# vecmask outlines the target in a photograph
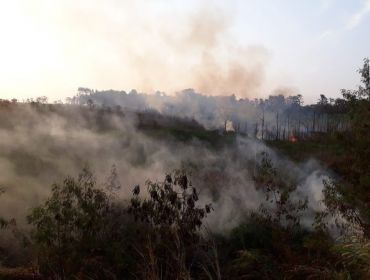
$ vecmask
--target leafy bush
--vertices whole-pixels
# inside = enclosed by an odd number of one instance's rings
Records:
[[[190,279],[200,272],[201,262],[201,257],[207,249],[207,243],[198,232],[202,225],[202,221],[211,210],[211,205],[205,205],[205,207],[198,207],[196,204],[199,199],[197,191],[191,184],[186,174],[181,171],[177,171],[173,174],[167,175],[163,183],[147,181],[146,186],[149,197],[144,199],[140,198],[140,187],[136,186],[133,191],[134,196],[131,200],[129,212],[133,214],[136,220],[142,224],[142,231],[141,233],[142,243],[137,245],[137,251],[141,257],[141,262],[138,263],[142,272],[140,276],[141,279]]]
[[[61,280],[80,273],[90,275],[101,275],[105,269],[109,269],[109,263],[111,256],[108,252],[114,244],[110,244],[110,237],[116,232],[109,226],[112,222],[111,216],[114,212],[115,208],[104,190],[97,187],[95,179],[92,174],[88,169],[84,169],[77,179],[69,177],[65,179],[62,184],[54,184],[52,188],[52,195],[44,204],[34,209],[28,217],[28,221],[35,227],[33,237],[38,249],[40,270],[47,275],[57,275]]]
[[[185,173],[176,172],[172,175],[167,175],[163,183],[146,182],[149,198],[141,199],[139,186],[135,187],[132,199],[128,208],[114,197],[114,185],[119,186],[114,168],[104,188],[99,188],[93,175],[87,168],[76,178],[68,177],[60,184],[53,184],[51,197],[42,205],[34,209],[28,217],[28,222],[35,227],[32,236],[37,248],[40,270],[43,275],[54,278],[67,279],[74,277],[78,279],[116,279],[125,275],[125,279],[135,278],[148,279],[190,279],[193,274],[202,274],[201,257],[207,254],[208,244],[200,232],[203,218],[211,211],[211,206],[200,207],[196,205],[199,198],[196,189],[192,187]]]
[[[254,177],[257,187],[263,191],[265,195],[265,200],[270,203],[270,205],[274,209],[270,209],[261,203],[260,212],[271,222],[279,224],[283,223],[291,227],[299,226],[301,214],[307,209],[308,202],[306,197],[304,200],[293,201],[291,198],[291,193],[296,189],[297,185],[295,182],[290,182],[289,177],[285,176],[282,176],[274,166],[270,157],[266,152],[260,153],[261,159],[257,166],[256,173]]]

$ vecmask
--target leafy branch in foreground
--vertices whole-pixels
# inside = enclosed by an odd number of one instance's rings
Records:
[[[131,204],[128,211],[133,214],[136,220],[143,224],[144,231],[142,244],[137,246],[137,250],[142,257],[141,268],[144,268],[141,277],[144,279],[189,279],[193,277],[194,267],[198,266],[201,271],[201,257],[207,244],[202,238],[199,231],[202,225],[202,221],[212,209],[210,203],[201,208],[196,205],[199,199],[197,190],[191,184],[186,174],[181,171],[175,171],[174,174],[168,174],[163,182],[157,182],[147,181],[146,183],[148,198],[141,199],[140,194],[140,187],[136,186],[133,191],[134,196],[131,200]]]
[[[167,175],[163,183],[147,182],[148,198],[140,198],[140,187],[135,187],[132,200],[128,206],[114,198],[114,193],[120,186],[114,166],[105,186],[100,188],[92,174],[87,168],[76,178],[68,177],[60,184],[54,184],[50,198],[40,206],[34,209],[28,217],[28,222],[34,226],[33,238],[41,274],[47,277],[62,279],[117,279],[123,275],[127,278],[156,279],[189,279],[204,272],[202,258],[206,255],[209,244],[200,232],[202,221],[212,209],[211,205],[197,206],[199,200],[198,193],[191,185],[185,173],[177,172],[171,175]]]
[[[258,164],[254,180],[257,185],[257,188],[261,189],[265,195],[265,199],[274,209],[270,209],[268,206],[261,204],[260,209],[262,213],[270,222],[279,223],[284,223],[288,226],[294,227],[299,226],[301,215],[307,209],[308,203],[307,198],[296,201],[293,200],[291,195],[295,190],[298,184],[290,183],[287,177],[282,180],[283,175],[279,173],[267,152],[262,152],[260,161]]]
[[[109,233],[104,229],[109,228],[109,216],[113,206],[110,202],[107,195],[103,189],[99,189],[96,185],[96,181],[92,173],[88,169],[84,169],[77,179],[70,177],[66,178],[62,184],[54,184],[52,188],[52,195],[44,204],[34,209],[31,214],[27,217],[30,224],[35,226],[33,237],[38,248],[39,256],[39,263],[41,271],[47,275],[58,275],[59,278],[64,279],[84,269],[88,260],[96,260],[107,254],[104,251],[109,249]],[[96,268],[99,266],[95,263]]]
[[[354,269],[361,270],[368,273],[370,272],[369,267],[370,269],[370,241],[365,239],[361,239],[356,236],[352,236],[349,240],[345,240],[343,243],[339,243],[334,247],[334,251],[340,254],[341,258],[341,262],[347,267]]]
[[[203,218],[211,211],[212,207],[209,203],[203,208],[195,205],[199,198],[196,188],[192,187],[191,183],[185,173],[181,171],[177,171],[172,175],[167,175],[163,183],[148,181],[146,183],[149,199],[142,200],[139,196],[140,192],[140,186],[136,186],[133,191],[134,196],[131,200],[131,204],[129,211],[133,213],[136,219],[149,224],[153,227],[178,227],[181,232],[185,234],[191,234],[201,227]]]

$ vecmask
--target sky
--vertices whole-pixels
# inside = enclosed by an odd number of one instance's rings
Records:
[[[62,100],[77,93],[78,86],[101,90],[106,89],[127,90],[136,89],[141,92],[153,93],[158,90],[170,94],[186,88],[191,88],[208,95],[234,94],[241,98],[265,97],[276,92],[284,92],[288,94],[302,93],[306,104],[315,102],[321,93],[331,97],[339,97],[341,88],[355,88],[359,83],[359,76],[356,70],[361,66],[363,58],[370,56],[370,0],[228,0],[222,1],[200,0],[137,0],[0,0],[0,99],[16,98],[20,100],[40,96],[47,96],[51,101]]]

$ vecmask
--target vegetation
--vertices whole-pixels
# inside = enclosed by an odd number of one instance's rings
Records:
[[[112,192],[112,187],[109,183],[99,187],[91,172],[86,169],[76,178],[66,178],[62,184],[55,184],[52,189],[52,195],[44,204],[34,209],[28,218],[29,222],[34,226],[32,237],[38,255],[38,270],[42,276],[55,279],[116,279],[123,277],[127,279],[328,279],[366,279],[369,275],[369,245],[367,239],[344,235],[342,240],[335,240],[330,233],[330,229],[324,221],[318,221],[309,229],[301,224],[301,218],[306,210],[307,200],[295,201],[291,196],[295,186],[284,182],[266,152],[262,153],[254,180],[258,188],[262,188],[266,196],[266,203],[262,203],[258,211],[254,211],[245,216],[244,220],[227,235],[212,232],[204,226],[203,221],[213,208],[210,204],[199,206],[199,197],[197,189],[193,186],[188,175],[182,171],[176,171],[165,176],[163,182],[147,181],[144,191],[138,186],[133,188],[131,200],[127,203],[121,202]]]
[[[109,254],[116,245],[114,237],[119,226],[110,215],[115,214],[113,203],[109,199],[105,191],[96,187],[96,182],[91,173],[86,169],[79,175],[78,179],[68,178],[61,185],[55,184],[52,188],[52,195],[43,205],[34,209],[28,217],[28,221],[35,227],[33,238],[37,246],[39,264],[41,273],[64,279],[80,273],[93,277],[99,278],[108,273],[113,262],[121,257],[118,250],[113,255]]]
[[[6,247],[1,249],[0,279],[219,279],[370,279],[370,273],[370,91],[370,62],[366,58],[360,72],[363,84],[356,90],[343,90],[343,99],[329,100],[322,94],[316,105],[303,106],[301,96],[291,96],[287,100],[277,96],[253,104],[263,114],[258,116],[257,132],[253,136],[249,130],[224,131],[208,130],[194,120],[171,116],[167,118],[157,112],[142,111],[134,113],[118,108],[100,107],[92,99],[86,106],[50,104],[43,98],[23,104],[14,100],[1,102],[0,114],[10,116],[25,115],[23,120],[32,124],[28,109],[37,110],[39,114],[58,119],[63,116],[71,121],[70,112],[79,109],[85,126],[104,135],[117,133],[125,142],[124,133],[115,130],[111,120],[121,121],[130,114],[134,114],[136,129],[156,139],[171,138],[176,143],[187,143],[196,140],[220,152],[223,145],[233,146],[240,133],[245,137],[258,138],[299,163],[313,156],[335,172],[332,177],[325,180],[321,210],[311,210],[309,197],[296,195],[299,184],[295,176],[282,172],[266,151],[256,154],[253,164],[246,160],[239,162],[251,175],[251,184],[263,197],[258,208],[243,212],[240,221],[229,230],[220,232],[208,226],[207,220],[219,210],[206,199],[224,195],[221,189],[226,176],[221,172],[228,167],[221,167],[219,173],[205,176],[193,186],[191,170],[202,169],[202,159],[198,156],[199,165],[184,164],[184,168],[165,175],[163,180],[146,181],[145,187],[135,186],[129,197],[123,198],[115,166],[105,183],[100,183],[87,167],[77,177],[70,176],[51,186],[51,194],[30,210],[25,228],[18,227],[14,220],[0,218],[1,238],[12,236],[24,247],[29,262],[6,260]],[[46,155],[37,159],[26,153],[14,152],[11,156],[30,167],[21,171],[29,178],[40,175],[39,170],[50,171]],[[201,196],[201,184],[211,183],[215,185],[208,196]],[[16,126],[18,119],[8,118],[0,123],[1,128]],[[53,146],[53,154],[61,153],[60,147]],[[88,96],[102,95],[83,89]],[[87,97],[74,98],[70,104]],[[136,99],[144,102],[140,95],[135,95]],[[272,105],[281,101],[283,105]],[[273,128],[271,120],[276,120]],[[63,125],[71,125],[67,120]]]
[[[187,175],[178,171],[171,175],[167,175],[163,183],[147,182],[148,199],[140,199],[140,187],[136,186],[133,191],[133,196],[129,205],[122,204],[113,196],[108,195],[109,184],[104,188],[98,187],[92,173],[86,169],[76,179],[67,177],[61,185],[57,184],[53,186],[51,197],[42,205],[34,209],[28,219],[35,229],[32,236],[37,249],[39,271],[42,275],[56,279],[70,279],[74,277],[78,279],[117,279],[123,276],[129,279],[189,279],[202,272],[200,264],[202,255],[206,253],[208,245],[199,232],[203,219],[211,210],[211,206],[207,205],[203,208],[196,205],[198,199],[197,190],[190,186]]]

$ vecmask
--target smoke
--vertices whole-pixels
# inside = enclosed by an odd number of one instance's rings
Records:
[[[0,213],[7,218],[15,218],[21,222],[32,207],[39,204],[50,195],[51,183],[60,182],[68,175],[75,176],[87,164],[92,168],[100,182],[104,182],[108,175],[112,165],[116,165],[120,183],[122,187],[118,195],[125,200],[131,197],[132,186],[139,184],[143,185],[147,179],[162,181],[165,175],[174,169],[185,168],[191,173],[193,185],[199,189],[202,203],[212,203],[215,210],[208,218],[207,223],[211,229],[221,232],[227,231],[239,223],[248,211],[255,210],[264,200],[264,194],[255,188],[253,177],[260,152],[268,152],[279,171],[297,181],[299,186],[296,192],[298,198],[310,197],[310,209],[317,210],[321,198],[322,180],[327,174],[318,163],[313,161],[303,164],[296,164],[280,156],[260,142],[239,136],[232,145],[226,145],[222,148],[215,148],[201,141],[194,139],[189,142],[182,142],[170,137],[157,138],[144,133],[137,128],[138,120],[136,114],[116,114],[103,109],[90,109],[86,107],[70,105],[38,105],[18,104],[1,111],[3,121],[0,127],[0,185],[4,187],[6,192],[1,196]]]
[[[259,89],[264,80],[264,66],[266,51],[260,47],[248,47],[233,50],[227,62],[222,64],[218,63],[213,55],[209,53],[204,53],[200,65],[195,68],[195,74],[194,81],[188,84],[194,85],[195,89],[210,95],[223,95],[236,94],[237,96],[245,98],[260,95]]]
[[[55,97],[65,96],[79,85],[88,85],[94,88],[135,88],[140,91],[151,92],[159,90],[171,93],[190,87],[210,95],[235,94],[240,97],[257,96],[261,94],[261,85],[264,81],[265,69],[269,56],[265,47],[241,42],[233,30],[236,6],[232,4],[222,8],[212,2],[184,5],[172,4],[170,9],[160,9],[163,3],[143,1],[88,1],[84,0],[72,1],[57,1],[51,5],[48,1],[38,0],[29,3],[18,3],[13,11],[14,17],[3,23],[11,27],[23,36],[7,36],[13,49],[5,52],[4,58],[6,63],[1,70],[4,91],[8,91],[13,88],[13,94],[32,96],[41,94]],[[27,48],[13,48],[22,45],[23,38],[31,38]],[[22,80],[22,84],[14,88],[14,81]]]
[[[134,84],[130,83],[126,84],[141,91],[150,92],[161,90],[168,92],[178,91],[189,86],[208,95],[227,95],[234,94],[243,98],[261,95],[260,89],[265,77],[265,68],[269,55],[267,50],[261,46],[247,46],[239,44],[233,36],[231,31],[233,14],[206,5],[195,12],[189,12],[175,20],[166,18],[155,25],[160,27],[152,32],[159,36],[152,39],[162,47],[157,50],[144,48],[140,44],[140,53],[135,49],[128,48],[126,51],[130,54],[131,68],[136,73],[133,80],[138,81]]]
[[[268,53],[266,49],[261,46],[245,46],[237,44],[237,40],[233,39],[230,31],[233,15],[227,15],[218,10],[207,7],[202,9],[195,14],[190,16],[185,23],[186,29],[183,36],[178,36],[170,43],[176,50],[180,49],[182,53],[188,53],[197,54],[198,61],[191,68],[188,74],[185,78],[186,82],[184,87],[189,86],[208,95],[228,95],[235,94],[240,97],[246,98],[247,97],[258,96],[260,87],[264,79],[264,70],[268,57]]]
[[[319,124],[315,117],[313,108],[301,106],[302,100],[300,95],[290,95],[298,93],[290,88],[280,88],[275,91],[276,95],[271,96],[267,99],[244,99],[238,98],[234,95],[226,95],[214,96],[204,95],[191,89],[182,90],[174,95],[168,95],[158,92],[151,94],[139,93],[135,90],[131,90],[130,92],[109,90],[101,91],[93,90],[86,88],[79,88],[79,93],[74,97],[67,100],[71,103],[85,105],[92,101],[95,105],[115,107],[118,106],[129,110],[142,111],[157,111],[162,114],[169,116],[174,116],[182,118],[194,119],[203,126],[208,129],[224,129],[226,125],[232,126],[237,132],[254,137],[258,136],[260,139],[264,131],[264,139],[288,139],[289,135],[293,134],[308,135],[312,132],[320,131],[326,128],[321,117],[321,123]]]

